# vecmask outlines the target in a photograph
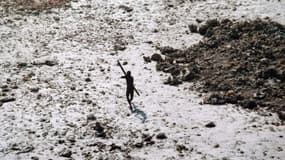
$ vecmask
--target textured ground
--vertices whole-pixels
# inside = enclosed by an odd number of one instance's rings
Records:
[[[142,57],[158,53],[156,46],[172,46],[182,49],[199,41],[202,37],[197,34],[190,33],[188,25],[196,22],[196,19],[221,18],[249,19],[269,17],[276,21],[284,24],[284,2],[270,1],[214,1],[173,1],[157,0],[153,1],[133,0],[121,0],[111,1],[96,0],[73,2],[70,9],[54,9],[50,11],[28,14],[10,14],[0,19],[0,79],[1,89],[0,126],[0,159],[10,160],[21,159],[165,159],[284,159],[285,155],[284,146],[285,129],[275,114],[260,115],[237,107],[223,106],[200,105],[201,98],[189,88],[189,84],[184,84],[177,87],[167,86],[162,83],[168,76],[155,71],[155,63],[145,64]],[[115,61],[128,62],[124,67],[132,72],[135,78],[136,86],[141,93],[141,97],[135,97],[134,103],[137,107],[136,113],[130,113],[125,97],[125,80],[118,78],[123,74]],[[156,139],[158,133],[165,133],[167,139]],[[206,126],[209,122],[216,124]]]

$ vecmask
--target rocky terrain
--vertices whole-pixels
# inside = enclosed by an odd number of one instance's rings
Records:
[[[215,18],[206,22],[197,29],[198,27],[194,25],[190,25],[191,32],[198,32],[206,37],[202,41],[185,50],[180,50],[169,47],[165,47],[159,48],[161,52],[165,57],[164,59],[159,55],[153,55],[152,59],[158,61],[157,70],[171,73],[172,76],[165,82],[173,85],[177,85],[184,81],[196,82],[200,84],[198,90],[205,92],[210,92],[210,96],[206,98],[205,103],[221,105],[227,103],[238,104],[245,108],[254,109],[266,109],[270,111],[274,111],[279,113],[281,119],[285,121],[285,91],[285,30],[284,26],[275,22],[269,21],[256,20],[252,21],[236,22],[226,19],[219,21]]]
[[[211,19],[235,19],[235,22],[228,21],[228,26],[240,21],[270,18],[273,21],[285,25],[284,1],[275,1],[257,0],[252,1],[240,0],[236,1],[220,0],[193,1],[175,0],[87,0],[71,1],[67,7],[57,7],[40,10],[27,8],[23,11],[14,8],[4,11],[9,1],[2,0],[0,7],[0,124],[0,160],[25,160],[106,159],[151,159],[155,160],[160,159],[194,159],[234,159],[239,160],[284,159],[285,155],[284,146],[285,126],[276,113],[264,112],[260,113],[229,104],[216,106],[208,104],[202,105],[204,95],[192,89],[193,83],[184,83],[178,86],[164,85],[170,74],[156,71],[156,63],[150,61],[160,56],[150,57],[154,54],[159,55],[166,46],[183,51],[202,40],[206,36],[191,32],[194,26],[199,26]],[[131,70],[135,80],[135,85],[141,95],[134,98],[135,112],[130,112],[125,96],[126,82],[121,77],[122,73],[116,61],[120,60],[126,70]],[[279,83],[280,78],[271,78],[264,80]]]

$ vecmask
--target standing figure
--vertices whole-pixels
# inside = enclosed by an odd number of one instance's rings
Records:
[[[134,92],[134,88],[135,90],[134,85],[134,79],[131,75],[131,72],[129,71],[127,71],[126,75],[121,77],[122,78],[126,78],[127,86],[126,94],[127,100],[130,106],[130,110],[133,111],[133,108],[131,102],[133,100]]]

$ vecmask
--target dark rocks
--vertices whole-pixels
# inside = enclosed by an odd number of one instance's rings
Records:
[[[173,48],[169,46],[164,46],[166,47],[158,47],[159,51],[160,49],[161,54],[166,55],[168,55],[174,53],[178,51],[178,49]]]
[[[17,65],[18,68],[23,68],[28,66],[28,63],[26,62],[18,62]]]
[[[158,62],[162,61],[162,58],[160,54],[155,53],[155,55],[154,53],[151,57],[151,60],[154,61]]]
[[[156,138],[159,139],[167,139],[167,135],[166,137],[165,133],[161,133],[157,134]]]
[[[204,100],[206,104],[221,105],[226,104],[226,101],[224,97],[223,96],[223,95],[217,93],[213,93],[208,97],[204,99],[206,100]]]
[[[23,146],[20,151],[17,152],[17,154],[26,153],[32,152],[35,148],[31,145],[26,145],[28,146]]]
[[[122,147],[114,143],[113,142],[110,146],[110,147],[109,151],[120,150],[122,150]]]
[[[285,121],[285,111],[280,111],[278,112],[277,113],[280,120]]]
[[[212,19],[207,21],[206,22],[205,24],[200,26],[199,28],[199,32],[201,35],[205,35],[208,31],[214,27],[218,26],[219,24],[218,20],[216,19]]]
[[[58,139],[58,144],[64,144],[65,142],[65,140],[60,139],[59,141]]]
[[[13,97],[2,97],[1,99],[0,97],[0,102],[4,103],[11,102],[17,100]]]
[[[204,25],[200,26],[198,32],[200,33],[198,34],[205,35],[208,29],[208,26],[207,25]]]
[[[257,105],[256,101],[252,100],[243,100],[245,101],[241,102],[242,107],[246,108],[247,109],[254,109],[258,106]]]
[[[219,148],[221,146],[219,144],[215,144],[214,147],[215,148]]]
[[[275,22],[258,20],[239,22],[233,21],[226,19],[219,21],[215,19],[206,22],[200,25],[198,31],[206,37],[197,44],[183,50],[175,49],[171,46],[161,47],[157,47],[164,56],[164,60],[157,63],[156,70],[172,74],[164,83],[171,85],[178,85],[185,81],[189,81],[201,84],[198,91],[206,92],[210,94],[205,100],[205,103],[221,105],[228,103],[237,104],[250,109],[258,109],[262,107],[274,112],[280,111],[284,111],[283,102],[285,95],[284,89],[285,87],[285,51],[284,47],[285,43],[285,27]],[[191,26],[193,30],[195,30],[195,26]]]
[[[60,155],[58,156],[69,158],[72,156],[72,152],[68,149],[67,148],[63,148],[58,154]]]
[[[200,71],[199,67],[198,67],[194,65],[189,69],[189,70],[184,73],[182,80],[185,81],[191,81],[199,77]]]
[[[127,12],[132,12],[133,10],[133,8],[125,5],[120,5],[119,8],[122,9]]]
[[[76,142],[76,138],[75,135],[68,135],[67,138],[68,141],[72,143],[75,143]]]
[[[60,17],[56,16],[52,18],[56,21],[60,21]]]
[[[86,78],[85,79],[86,82],[91,82],[91,78],[88,77]]]
[[[32,63],[33,65],[37,65],[42,66],[42,65],[53,66],[58,65],[58,62],[55,60],[51,60],[47,59],[45,60],[39,59],[41,60],[37,60]]]
[[[154,135],[144,134],[142,136],[142,142],[140,142],[146,145],[152,145],[156,143],[152,140],[153,136]]]
[[[126,46],[127,44],[125,42],[121,41],[117,41],[114,46],[114,50],[117,51],[124,51],[127,47]]]
[[[87,117],[87,121],[92,121],[96,120],[96,118],[94,114],[88,114]]]
[[[59,64],[55,61],[51,60],[46,60],[43,64],[43,65],[52,66]]]
[[[207,20],[206,23],[208,26],[212,28],[220,25],[220,22],[216,19],[209,19],[211,20]]]
[[[17,154],[28,153],[34,150],[35,149],[33,145],[24,143],[14,143],[9,145],[9,149],[13,151],[17,151]]]
[[[264,73],[263,71],[261,77],[266,79],[271,78],[278,78],[278,71],[276,67],[272,66],[268,67],[265,71],[264,69]]]
[[[172,76],[168,77],[168,79],[163,83],[166,84],[172,85],[175,86],[179,86],[177,85],[182,84],[182,81],[177,77],[173,77]]]
[[[206,124],[205,127],[209,128],[213,128],[217,126],[216,125],[214,122],[210,122]]]
[[[133,145],[137,148],[142,148],[143,146],[143,142],[138,142]]]
[[[37,87],[33,87],[29,89],[31,90],[30,91],[35,93],[39,91],[39,88]]]
[[[189,72],[185,74],[184,73],[183,80],[184,81],[191,81],[195,79],[196,75],[195,73],[190,71],[191,72]]]
[[[151,58],[147,56],[143,56],[143,58],[146,63],[150,63],[151,62]]]
[[[96,122],[95,125],[93,125],[90,127],[96,131],[95,133],[97,137],[106,138],[105,128],[100,124],[102,123]]]
[[[32,156],[31,159],[32,160],[38,160],[40,159],[36,156]]]
[[[177,152],[182,153],[184,151],[190,150],[184,145],[180,144],[179,144],[177,145],[176,146],[176,151],[179,151]]]
[[[191,32],[193,33],[197,33],[198,31],[197,26],[193,24],[192,24],[188,26]]]

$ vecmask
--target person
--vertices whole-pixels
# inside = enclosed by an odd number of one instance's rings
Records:
[[[133,111],[133,106],[132,108],[131,101],[133,100],[134,92],[134,79],[131,75],[131,72],[129,71],[128,70],[126,75],[121,77],[122,78],[126,78],[127,86],[126,94],[127,100],[130,106],[130,110]]]

